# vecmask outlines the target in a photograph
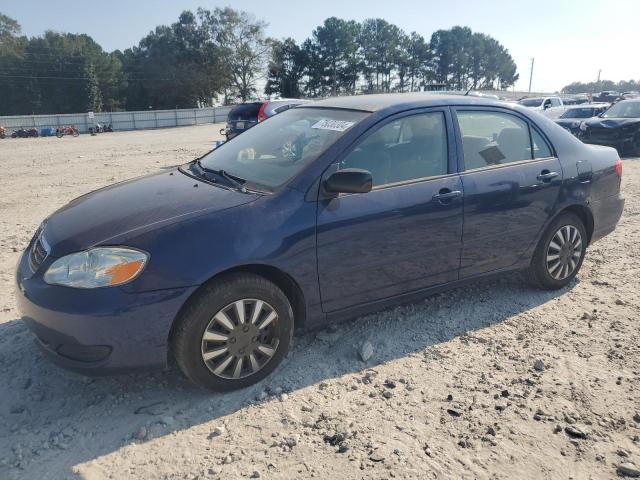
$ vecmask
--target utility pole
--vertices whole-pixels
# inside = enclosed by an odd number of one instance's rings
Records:
[[[599,69],[598,71],[597,82],[599,85],[601,76],[602,69]]]
[[[532,79],[533,75],[534,63],[535,58],[532,58],[531,61],[530,74],[530,78],[528,91],[529,95],[531,93],[532,85]]]

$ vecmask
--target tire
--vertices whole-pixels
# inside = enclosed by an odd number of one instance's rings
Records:
[[[571,282],[580,269],[585,256],[587,244],[587,232],[582,220],[574,214],[566,212],[560,215],[546,229],[537,246],[527,273],[530,281],[536,287],[547,290],[554,290],[562,288]],[[556,248],[559,244],[564,250]],[[576,231],[580,238],[575,236]],[[569,242],[565,241],[568,236]],[[579,245],[579,249],[575,246]]]
[[[291,344],[294,327],[293,311],[288,299],[281,289],[263,277],[248,273],[238,273],[225,276],[203,287],[188,303],[175,326],[172,341],[173,354],[178,365],[187,378],[199,386],[216,391],[228,391],[246,387],[258,382],[270,374],[280,363],[288,351]],[[239,307],[244,312],[245,322],[239,318]],[[204,340],[205,331],[211,340]],[[257,318],[254,313],[260,305]]]

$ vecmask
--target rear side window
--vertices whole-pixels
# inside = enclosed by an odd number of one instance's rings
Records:
[[[470,170],[495,165],[505,164],[534,158],[531,146],[534,145],[535,158],[542,158],[551,156],[551,151],[548,145],[540,135],[534,130],[533,142],[530,136],[528,124],[518,117],[506,113],[485,111],[458,111],[457,115],[462,137],[464,155],[465,169]]]
[[[372,173],[373,187],[448,174],[447,138],[444,114],[440,112],[432,112],[404,117],[386,124],[368,136],[349,153],[340,164],[340,168],[358,168],[367,170]]]
[[[531,128],[532,139],[533,151],[533,155],[534,159],[551,157],[553,156],[551,149],[548,144],[544,139],[535,129]]]

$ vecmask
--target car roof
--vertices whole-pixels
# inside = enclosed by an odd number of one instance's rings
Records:
[[[416,108],[436,106],[459,105],[500,105],[504,103],[487,97],[458,94],[442,94],[427,92],[415,92],[411,93],[400,93],[374,94],[338,97],[334,97],[299,106],[298,108],[333,108],[375,112],[392,107],[399,107]]]

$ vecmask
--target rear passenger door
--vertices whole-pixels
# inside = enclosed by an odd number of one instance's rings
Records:
[[[510,267],[518,262],[533,243],[549,217],[557,200],[562,182],[562,170],[550,144],[536,127],[523,117],[507,110],[474,107],[455,109],[456,124],[459,142],[462,147],[461,176],[465,195],[464,210],[463,244],[461,262],[461,278]]]

